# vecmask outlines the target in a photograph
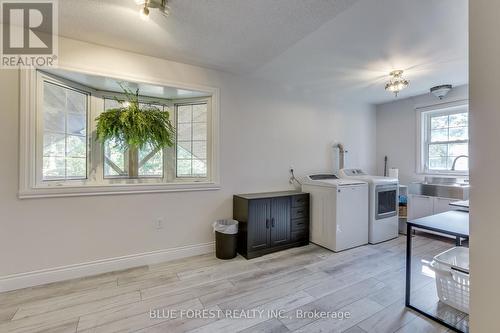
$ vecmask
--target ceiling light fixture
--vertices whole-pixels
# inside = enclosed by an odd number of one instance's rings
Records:
[[[437,86],[430,88],[430,92],[435,96],[441,100],[452,90],[452,86],[451,84],[448,84],[444,85]]]
[[[385,90],[389,91],[394,93],[396,97],[398,97],[398,93],[409,85],[409,81],[406,79],[402,77],[402,75],[404,71],[402,70],[395,70],[389,73],[391,80],[387,82],[385,86]]]
[[[148,18],[150,13],[150,9],[158,9],[160,13],[161,13],[167,17],[170,13],[170,9],[168,5],[168,0],[135,0],[136,4],[140,5],[141,7],[140,12],[141,18],[146,19]]]

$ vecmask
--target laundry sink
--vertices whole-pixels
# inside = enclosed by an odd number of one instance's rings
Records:
[[[409,194],[423,195],[428,196],[448,198],[463,200],[469,199],[469,190],[470,186],[467,180],[459,180],[458,178],[450,177],[426,177],[424,181],[420,182],[411,183],[409,189]]]
[[[427,176],[429,177],[425,177],[424,183],[430,184],[441,185],[452,185],[458,183],[458,178],[454,177],[445,177]]]

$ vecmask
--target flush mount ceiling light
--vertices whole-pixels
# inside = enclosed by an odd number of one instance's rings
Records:
[[[385,90],[389,91],[394,93],[397,98],[398,94],[398,93],[409,85],[409,81],[405,79],[402,77],[403,71],[404,70],[395,70],[389,73],[391,80],[387,82],[385,86]]]
[[[140,12],[141,18],[146,19],[148,18],[150,13],[150,9],[158,9],[160,13],[161,13],[167,17],[170,13],[170,9],[168,5],[168,0],[136,0],[135,2],[139,5],[141,6]]]
[[[430,87],[430,92],[441,100],[452,90],[452,86],[451,84],[447,84],[445,85],[436,86],[431,88]]]

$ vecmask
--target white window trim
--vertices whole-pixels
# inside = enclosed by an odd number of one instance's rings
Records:
[[[464,107],[467,107],[469,103],[468,99],[442,103],[429,106],[418,107],[415,109],[416,123],[416,173],[422,175],[430,175],[428,176],[437,175],[462,176],[469,176],[469,171],[455,171],[445,170],[441,171],[437,170],[428,170],[426,166],[425,143],[423,139],[427,135],[424,132],[426,128],[422,122],[423,114],[429,112],[438,112],[442,111],[447,113],[454,109],[460,110]]]
[[[53,77],[37,71],[36,76],[36,107],[43,104],[43,95],[38,92],[43,92],[43,83],[46,81],[59,86],[87,94],[87,101],[88,110],[93,109],[91,95],[95,93],[93,90],[72,82],[66,80]],[[43,151],[43,140],[37,140],[37,138],[43,137],[43,125],[41,117],[37,116],[36,108],[35,110],[35,148],[35,186],[40,188],[50,186],[50,184],[56,184],[61,183],[57,180],[45,181],[42,179]],[[66,180],[64,181],[67,185],[80,186],[89,186],[89,178],[83,179]],[[86,159],[86,170],[88,176],[91,165],[92,156],[89,154]],[[87,151],[89,151],[90,143],[92,139],[91,133],[86,132],[86,139]],[[92,114],[89,111],[86,115],[87,124],[90,124]],[[86,127],[89,129],[90,125]]]
[[[121,181],[116,183],[110,182],[104,183],[83,184],[86,182],[56,182],[40,184],[37,180],[36,161],[38,155],[36,139],[37,123],[37,71],[33,69],[20,71],[20,159],[19,188],[18,197],[22,199],[28,198],[76,196],[125,194],[217,190],[220,189],[219,144],[219,132],[220,112],[219,107],[220,93],[218,88],[167,81],[150,78],[141,78],[111,75],[72,68],[60,68],[85,74],[103,76],[122,81],[134,82],[174,87],[187,90],[201,91],[211,95],[209,127],[209,145],[207,153],[210,158],[207,180],[193,179],[185,179],[168,183],[155,181],[151,182],[151,178],[137,179],[129,179],[125,183]],[[91,167],[94,152],[90,152],[88,167]],[[89,117],[91,122],[94,121],[90,112]],[[87,134],[90,141],[92,136]]]
[[[180,99],[176,100],[173,104],[174,119],[177,123],[177,107],[179,106],[191,104],[192,105],[207,102],[207,107],[208,115],[207,124],[211,123],[212,114],[211,110],[212,106],[208,99],[201,97],[202,98],[190,99]],[[182,183],[188,181],[194,182],[198,182],[205,177],[183,177],[177,175],[177,165],[175,165],[173,169],[174,173],[173,177],[173,181]],[[207,175],[210,175],[212,166],[211,160],[207,158]],[[211,138],[213,129],[209,126],[207,129],[207,138]],[[213,147],[209,145],[207,147],[207,157],[211,155]],[[171,161],[177,162],[177,158],[175,158]],[[175,157],[178,151],[175,148]]]

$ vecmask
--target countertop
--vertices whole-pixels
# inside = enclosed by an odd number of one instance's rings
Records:
[[[469,200],[461,200],[463,201],[458,201],[452,202],[448,205],[452,206],[465,209],[469,210]]]

